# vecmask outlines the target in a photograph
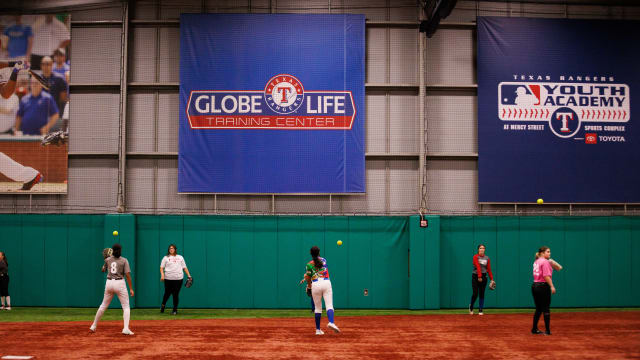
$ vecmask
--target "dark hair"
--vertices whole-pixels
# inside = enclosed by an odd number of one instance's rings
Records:
[[[312,257],[314,262],[314,266],[319,269],[323,267],[323,264],[319,257],[320,251],[320,249],[316,246],[314,246],[310,249],[310,253]]]
[[[176,256],[178,254],[177,250],[177,246],[174,244],[170,244],[168,247],[167,252],[167,256],[171,255],[170,254],[170,251],[169,251],[171,247],[174,247]]]
[[[550,247],[545,246],[541,246],[538,250],[538,251],[535,256],[536,261],[539,257],[540,257],[542,253],[546,252],[549,248]]]
[[[477,249],[478,251],[481,246],[484,247],[485,247],[485,251],[486,250],[486,246],[483,244],[479,244],[477,247]]]
[[[119,258],[121,256],[122,246],[119,244],[117,243],[112,246],[113,253],[112,254],[115,258]]]
[[[5,262],[8,267],[8,261],[6,255],[7,254],[3,251],[0,251],[1,254],[2,252],[4,262]]]

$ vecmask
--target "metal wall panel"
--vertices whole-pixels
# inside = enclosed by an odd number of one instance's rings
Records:
[[[156,70],[156,44],[157,46],[156,36],[158,29],[153,28],[133,27],[131,31],[129,56],[130,58],[128,70],[129,72],[129,81],[138,82],[154,82]]]
[[[146,159],[132,159],[127,161],[127,173],[126,180],[127,210],[139,213],[154,213],[154,208],[153,204],[154,196],[157,192],[154,183],[154,169],[156,166],[156,160]]]
[[[164,82],[179,82],[179,56],[180,52],[179,29],[180,28],[173,27],[169,28],[159,28],[161,41],[159,54],[161,59],[159,67],[159,81]]]
[[[119,98],[118,94],[104,93],[87,94],[83,93],[72,94],[69,101],[70,111],[69,129],[70,134],[69,149],[70,152],[109,152],[113,153],[117,152],[118,144],[118,128]]]
[[[417,160],[400,160],[389,162],[390,171],[389,178],[389,210],[392,212],[411,212],[419,208],[418,197],[418,192],[415,190],[418,189],[418,168],[419,164]]]
[[[471,211],[480,209],[477,203],[478,194],[477,163],[475,160],[433,160],[427,162],[427,205],[429,210],[445,213],[453,211]]]
[[[426,100],[427,134],[427,147],[429,153],[447,152],[450,153],[477,153],[478,149],[477,140],[477,97],[472,95],[462,95],[458,93],[447,94],[440,91],[437,95],[429,95]]]
[[[113,212],[116,205],[118,163],[116,159],[69,159],[68,186],[68,191],[67,198],[63,200],[63,205],[69,210],[73,212],[91,212],[95,211],[100,213]],[[79,208],[81,211],[72,211]]]
[[[70,74],[71,83],[118,83],[120,78],[120,63],[121,55],[120,36],[121,28],[84,28],[72,27],[71,32],[72,49],[71,54],[72,70]]]
[[[446,29],[439,29],[433,37],[427,40],[426,49],[426,79],[428,85],[471,85],[477,82],[475,74],[476,70],[474,54],[475,45],[474,30]]]
[[[158,147],[157,151],[164,152],[178,152],[178,135],[179,121],[178,117],[179,107],[179,95],[176,93],[161,93],[159,95],[159,108],[158,129],[157,133],[158,137]]]
[[[154,151],[154,130],[155,98],[154,94],[148,93],[129,93],[128,98],[127,127],[127,152],[149,152]]]
[[[420,149],[419,142],[418,96],[414,93],[404,92],[391,93],[389,101],[390,113],[389,145],[391,153],[418,153]]]
[[[387,82],[387,67],[386,63],[387,53],[387,42],[389,37],[386,29],[382,28],[367,28],[366,31],[366,60],[365,58],[366,83],[383,83]]]
[[[366,136],[365,140],[366,152],[386,152],[386,140],[387,136],[386,115],[387,106],[386,103],[386,94],[383,92],[368,92],[366,96],[366,122],[365,124]]]
[[[390,70],[390,83],[412,84],[418,84],[418,40],[418,31],[415,29],[390,29],[390,62],[389,66]]]

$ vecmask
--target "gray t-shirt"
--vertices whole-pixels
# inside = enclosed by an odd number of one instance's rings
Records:
[[[112,280],[117,280],[124,279],[125,274],[130,272],[130,267],[127,259],[123,257],[116,258],[112,256],[105,259],[107,279]]]
[[[481,268],[481,270],[482,274],[488,273],[487,272],[487,265],[489,261],[489,257],[485,255],[486,256],[481,256],[477,255],[473,257],[477,256],[477,260]],[[473,267],[473,271],[472,273],[477,275],[477,268],[474,262]]]

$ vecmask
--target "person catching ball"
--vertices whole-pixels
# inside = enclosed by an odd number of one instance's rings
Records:
[[[322,310],[322,299],[324,298],[327,316],[329,321],[327,327],[338,333],[341,331],[334,323],[334,312],[333,305],[332,288],[326,263],[326,259],[319,257],[320,250],[317,246],[313,246],[310,251],[313,260],[306,264],[305,279],[307,283],[307,287],[311,289],[314,304],[316,331],[316,335],[322,335],[325,333],[320,329],[320,325]]]

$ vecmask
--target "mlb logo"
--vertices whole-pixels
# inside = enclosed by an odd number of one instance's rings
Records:
[[[511,84],[501,84],[500,87],[501,104],[504,105],[533,106],[537,106],[541,105],[541,92],[540,85],[534,84],[528,84],[524,83],[520,84]]]
[[[586,133],[585,136],[585,143],[588,144],[597,144],[597,134],[593,133]]]

